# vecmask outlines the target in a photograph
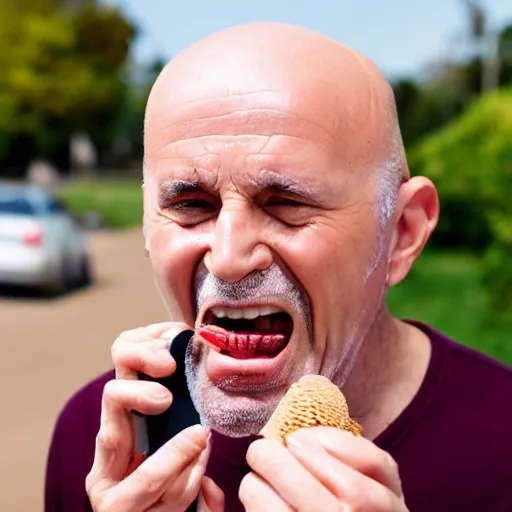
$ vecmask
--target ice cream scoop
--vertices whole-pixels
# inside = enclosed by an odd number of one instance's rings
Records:
[[[303,377],[291,386],[276,408],[270,419],[260,433],[263,437],[279,439],[282,443],[286,445],[286,437],[293,432],[302,428],[321,426],[333,427],[350,432],[356,435],[362,435],[362,429],[360,425],[350,418],[347,402],[341,390],[325,377],[318,375],[309,375]]]

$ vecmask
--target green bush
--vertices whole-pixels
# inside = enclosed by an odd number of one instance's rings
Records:
[[[498,241],[490,246],[485,255],[483,261],[483,269],[482,276],[484,284],[491,294],[490,300],[492,308],[498,311],[507,311],[512,312],[512,267],[511,263],[512,251],[512,245],[503,244]]]
[[[410,151],[409,161],[413,174],[425,175],[433,180],[438,188],[442,207],[439,238],[445,245],[461,245],[483,250],[484,254],[482,261],[484,284],[491,294],[495,307],[512,310],[512,292],[505,293],[505,289],[512,289],[512,266],[509,261],[512,244],[512,202],[510,198],[512,191],[512,89],[505,89],[489,94],[474,104],[459,118],[435,134],[421,141]]]
[[[98,181],[85,181],[71,182],[66,184],[59,190],[58,195],[70,211],[77,216],[82,217],[85,213],[94,212],[101,214],[104,227],[119,229],[139,226],[142,221],[142,193],[140,180]]]
[[[481,279],[480,266],[480,258],[469,252],[438,251],[430,249],[422,254],[405,280],[389,291],[388,304],[393,314],[400,318],[407,318],[426,322],[455,340],[495,357],[508,364],[512,364],[512,346],[510,340],[512,329],[512,315],[500,314],[490,306],[488,294]]]

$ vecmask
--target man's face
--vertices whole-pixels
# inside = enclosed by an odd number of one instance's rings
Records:
[[[375,205],[378,192],[367,155],[359,159],[357,151],[346,146],[333,129],[337,121],[310,100],[299,105],[284,96],[272,95],[272,108],[268,108],[268,92],[263,92],[188,103],[181,110],[155,116],[146,132],[145,224],[148,248],[158,284],[174,320],[182,320],[198,328],[206,325],[210,344],[196,336],[186,361],[192,395],[204,422],[226,435],[238,436],[258,433],[289,386],[304,374],[322,374],[342,386],[347,379],[362,342],[382,304],[387,264],[379,264],[385,250]]]

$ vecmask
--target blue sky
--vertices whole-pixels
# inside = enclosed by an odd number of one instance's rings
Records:
[[[462,0],[236,0],[103,0],[103,2],[117,5],[140,26],[141,33],[135,48],[135,58],[144,59],[159,55],[170,58],[184,48],[197,40],[218,30],[235,24],[254,21],[280,21],[298,24],[316,30],[365,53],[390,77],[418,73],[428,63],[459,50],[463,46],[455,44],[455,39],[463,34],[466,15]],[[512,0],[484,0],[483,4],[487,6],[493,25],[502,26],[507,22],[512,22]]]

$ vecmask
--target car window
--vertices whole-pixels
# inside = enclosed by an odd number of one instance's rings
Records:
[[[0,214],[25,215],[33,216],[37,214],[36,210],[33,204],[25,197],[20,195],[10,194],[0,194]]]
[[[53,197],[49,197],[45,202],[45,208],[47,212],[52,213],[65,213],[66,211],[63,205],[60,201]]]

